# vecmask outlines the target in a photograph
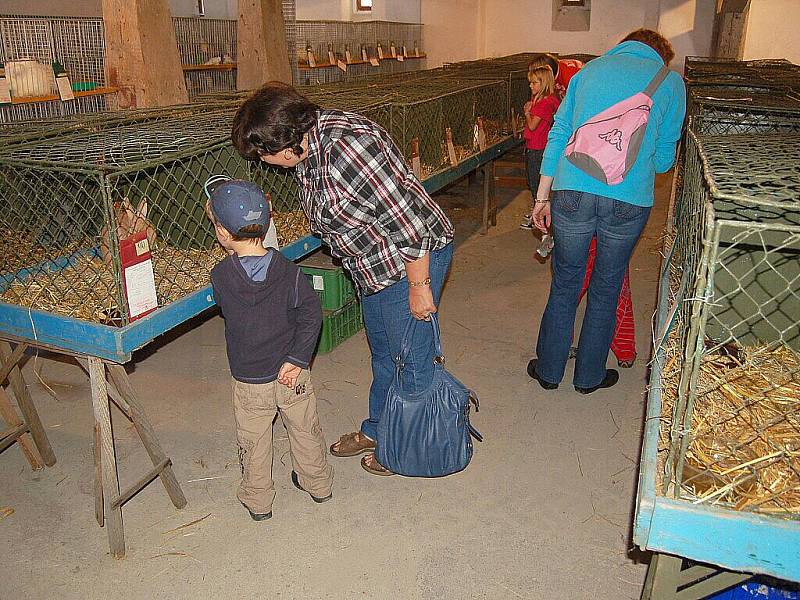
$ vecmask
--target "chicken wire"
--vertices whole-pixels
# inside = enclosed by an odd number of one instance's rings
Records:
[[[664,385],[664,397],[675,397],[665,417],[662,441],[666,439],[665,490],[698,504],[709,503],[772,514],[800,515],[800,281],[800,134],[761,135],[756,145],[751,135],[700,136],[691,130],[687,138],[685,181],[681,197],[677,199],[675,235],[671,257],[682,292],[673,334],[676,346],[673,383]]]
[[[94,131],[81,131],[36,143],[21,144],[0,154],[0,227],[3,247],[0,274],[0,301],[110,325],[124,326],[132,320],[123,291],[119,241],[144,230],[151,242],[158,306],[173,302],[208,284],[208,271],[223,255],[205,214],[203,184],[211,174],[224,173],[235,178],[250,179],[251,169],[230,143],[231,109],[195,115],[189,114],[151,122],[127,123]],[[282,245],[305,235],[309,229],[302,214],[292,214],[288,204],[276,203],[273,215]],[[146,201],[147,213],[133,213]],[[129,214],[124,213],[125,201],[132,207]]]
[[[90,84],[99,87],[105,87],[103,30],[101,20],[93,18],[22,17],[2,16],[0,20],[0,63],[24,60],[32,60],[49,68],[57,60],[68,72],[73,85]],[[65,102],[56,100],[26,104],[12,104],[0,105],[0,123],[106,110],[108,106],[105,98],[101,96],[88,96]],[[20,79],[10,78],[13,97],[15,86],[25,90],[40,90],[35,96],[57,95],[54,79],[45,84],[34,73],[26,73]]]

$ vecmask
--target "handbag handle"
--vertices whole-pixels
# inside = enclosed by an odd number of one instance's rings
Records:
[[[411,350],[411,344],[416,324],[418,320],[412,317],[410,321],[407,323],[401,343],[400,352],[396,360],[397,370],[401,370],[405,359]],[[433,361],[438,366],[443,366],[445,361],[441,346],[440,331],[437,313],[430,313],[430,322],[433,330],[434,357]]]

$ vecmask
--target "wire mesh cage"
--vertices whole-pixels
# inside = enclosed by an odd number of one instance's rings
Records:
[[[110,325],[125,326],[138,315],[131,309],[122,249],[134,238],[146,239],[151,251],[157,306],[167,305],[208,284],[208,271],[224,255],[205,216],[203,184],[210,174],[223,173],[236,178],[251,178],[251,169],[230,144],[231,109],[195,115],[188,114],[150,122],[127,123],[93,132],[82,131],[37,143],[21,144],[0,156],[0,224],[4,245],[0,270],[0,302]],[[285,216],[283,206],[275,206],[274,217],[282,244],[305,235],[308,226]]]
[[[420,179],[424,179],[434,173],[458,163],[499,140],[507,127],[507,81],[473,81],[444,79],[413,80],[394,90],[395,96],[391,103],[391,119],[387,129],[410,163],[418,155],[421,165]]]
[[[663,372],[661,446],[665,492],[698,504],[718,504],[735,509],[795,517],[800,514],[800,259],[800,134],[762,135],[754,145],[752,135],[700,136],[691,131],[687,139],[685,182],[676,210],[675,236],[670,259],[677,309],[670,338],[669,359]]]
[[[66,102],[58,101],[53,64],[58,63],[68,71],[74,90],[101,88],[105,87],[103,29],[101,20],[94,18],[48,18],[1,16],[0,21],[0,62],[4,63],[12,97],[17,101],[52,98],[43,102],[7,104],[0,106],[0,123],[20,120],[57,117],[63,115],[106,110],[108,106],[106,99],[101,96],[80,97]]]
[[[741,88],[706,86],[696,86],[690,89],[688,113],[692,128],[699,134],[721,135],[755,133],[774,133],[800,131],[800,96],[795,98],[791,94],[765,90],[757,87]]]
[[[733,86],[758,84],[762,86],[778,88],[790,87],[796,89],[800,89],[800,67],[784,59],[767,59],[744,61],[704,57],[689,56],[685,59],[684,68],[684,75],[689,85],[701,84],[710,85],[728,85]]]

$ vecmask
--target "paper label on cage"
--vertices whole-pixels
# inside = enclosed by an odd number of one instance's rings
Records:
[[[404,60],[404,56],[401,54],[400,54],[396,56],[396,58],[399,62],[403,62]]]
[[[480,117],[478,117],[475,127],[475,140],[478,147],[480,151],[484,151],[487,147],[485,129],[483,119]]]
[[[134,318],[158,307],[152,260],[148,259],[143,262],[124,268],[125,286],[130,318]]]
[[[407,47],[404,44],[402,47],[402,56],[404,57],[408,57]]]
[[[380,65],[379,60],[373,57],[369,59],[369,61],[371,66],[377,67]]]
[[[336,64],[339,69],[343,72],[347,72],[347,65],[344,61],[340,60],[338,60]]]
[[[150,248],[148,239],[145,236],[145,238],[136,242],[135,246],[135,250],[136,256],[141,256],[149,252]]]
[[[421,179],[421,162],[419,156],[416,156],[411,158],[412,171],[417,178],[417,179]]]
[[[377,48],[378,59],[380,60],[384,59],[383,49],[381,45],[378,45]]]
[[[420,52],[418,47],[415,46],[414,51],[415,58],[420,56]]]
[[[12,99],[11,100],[10,89],[8,81],[5,77],[0,77],[0,104],[5,103],[11,103]]]
[[[363,61],[366,62],[368,61],[368,56],[366,48],[362,47],[361,50],[361,56]]]
[[[452,132],[449,126],[446,130],[446,145],[451,166],[457,166],[458,162],[457,156],[456,154],[452,137]]]
[[[314,290],[319,291],[324,291],[324,280],[322,276],[318,275],[312,275],[312,285]]]
[[[63,101],[67,101],[74,100],[75,98],[71,85],[69,77],[65,74],[56,77],[56,82],[60,98]]]
[[[352,57],[350,52],[349,49],[346,49],[345,52],[345,62],[347,63],[351,63],[352,61]]]
[[[309,67],[316,67],[316,63],[315,58],[313,52],[308,51],[307,55]]]
[[[328,55],[329,63],[330,65],[334,65],[337,63],[337,59],[336,59],[334,54],[332,51],[328,51]]]
[[[392,58],[397,58],[397,56],[396,47],[392,44],[390,47],[390,53]]]

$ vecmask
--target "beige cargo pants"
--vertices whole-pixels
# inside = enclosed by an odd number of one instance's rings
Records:
[[[271,512],[275,494],[272,476],[273,450],[273,422],[278,411],[288,432],[291,461],[301,486],[315,497],[325,497],[331,493],[333,470],[326,460],[326,445],[318,417],[315,397],[309,371],[302,369],[294,388],[290,389],[276,381],[266,384],[251,384],[233,380],[233,401],[242,478],[237,496],[252,512],[261,514]]]

